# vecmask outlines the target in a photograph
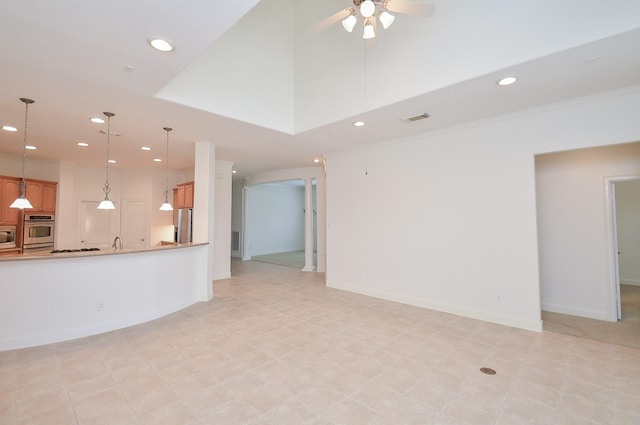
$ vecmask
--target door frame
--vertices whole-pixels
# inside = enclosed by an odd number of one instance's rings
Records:
[[[619,177],[604,177],[605,201],[605,215],[607,226],[606,226],[608,246],[607,245],[610,288],[610,301],[611,311],[610,320],[615,322],[622,319],[621,293],[620,283],[617,226],[617,222],[616,215],[617,209],[615,193],[615,185],[618,183],[640,180],[640,176],[623,176]]]

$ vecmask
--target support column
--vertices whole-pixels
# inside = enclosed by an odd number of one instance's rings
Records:
[[[194,196],[194,204],[192,220],[193,224],[193,242],[201,243],[208,242],[206,257],[206,277],[198,292],[199,301],[207,301],[213,298],[214,256],[214,248],[215,232],[214,228],[215,218],[215,174],[216,170],[215,157],[215,145],[208,142],[195,142]]]
[[[314,271],[315,269],[313,262],[313,248],[314,244],[313,237],[313,210],[312,197],[313,193],[312,182],[312,178],[306,178],[305,181],[305,254],[305,264],[302,271]]]

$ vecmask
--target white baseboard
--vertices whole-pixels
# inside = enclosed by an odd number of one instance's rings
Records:
[[[620,284],[627,285],[636,286],[640,286],[640,280],[634,279],[622,279],[621,277]]]
[[[607,321],[612,321],[607,312],[590,310],[580,309],[572,307],[546,303],[542,303],[542,310],[547,312],[563,314],[587,318],[598,320]]]
[[[219,275],[215,275],[213,278],[214,281],[219,280],[227,279],[231,278],[231,272]]]
[[[524,320],[508,316],[504,316],[487,312],[459,307],[408,296],[354,285],[346,284],[334,281],[326,281],[327,287],[338,289],[386,300],[443,312],[499,324],[526,330],[538,332],[542,332],[542,320],[534,321]]]

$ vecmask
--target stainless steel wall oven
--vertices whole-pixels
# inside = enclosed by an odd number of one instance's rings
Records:
[[[23,245],[23,252],[42,250],[49,250],[53,248],[54,242],[54,236],[55,224],[54,215],[46,214],[25,214],[24,222]]]

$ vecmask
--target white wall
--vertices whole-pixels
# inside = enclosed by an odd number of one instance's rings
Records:
[[[606,178],[624,177],[635,175],[640,176],[640,143],[577,150],[537,156],[536,161],[536,178],[537,192],[542,310],[612,321],[610,271],[607,259],[611,255],[609,247],[612,225],[607,213]]]
[[[620,283],[624,284],[640,286],[640,179],[638,180],[621,182],[615,184],[615,192],[617,212],[617,217],[619,261]],[[636,157],[640,164],[640,154]],[[640,172],[636,175],[640,178]]]
[[[109,182],[112,190],[109,196],[116,205],[116,210],[112,212],[117,223],[120,223],[122,210],[123,200],[140,200],[146,202],[149,213],[148,222],[149,232],[146,238],[146,246],[157,246],[161,240],[173,240],[173,217],[171,213],[164,212],[157,210],[164,200],[165,170],[159,169],[130,169],[124,170],[114,167],[109,168]],[[78,165],[71,162],[61,161],[60,166],[58,192],[58,201],[56,209],[56,238],[55,247],[61,249],[82,248],[78,234],[80,202],[88,200],[99,201],[104,198],[103,188],[106,175],[106,169],[98,167],[90,167]],[[172,188],[178,184],[190,180],[189,171],[177,171],[171,170],[169,174],[170,202],[173,196]],[[118,224],[115,229],[120,229]]]
[[[627,90],[462,126],[367,149],[368,175],[363,172],[365,152],[358,150],[327,155],[327,282],[329,286],[533,330],[541,330],[534,155],[538,153],[640,140],[640,123],[634,116],[640,105],[640,91],[635,88]]]
[[[249,241],[249,255],[253,256],[284,252],[304,250],[304,186],[285,183],[268,183],[250,187],[251,207],[248,218],[250,232]]]

